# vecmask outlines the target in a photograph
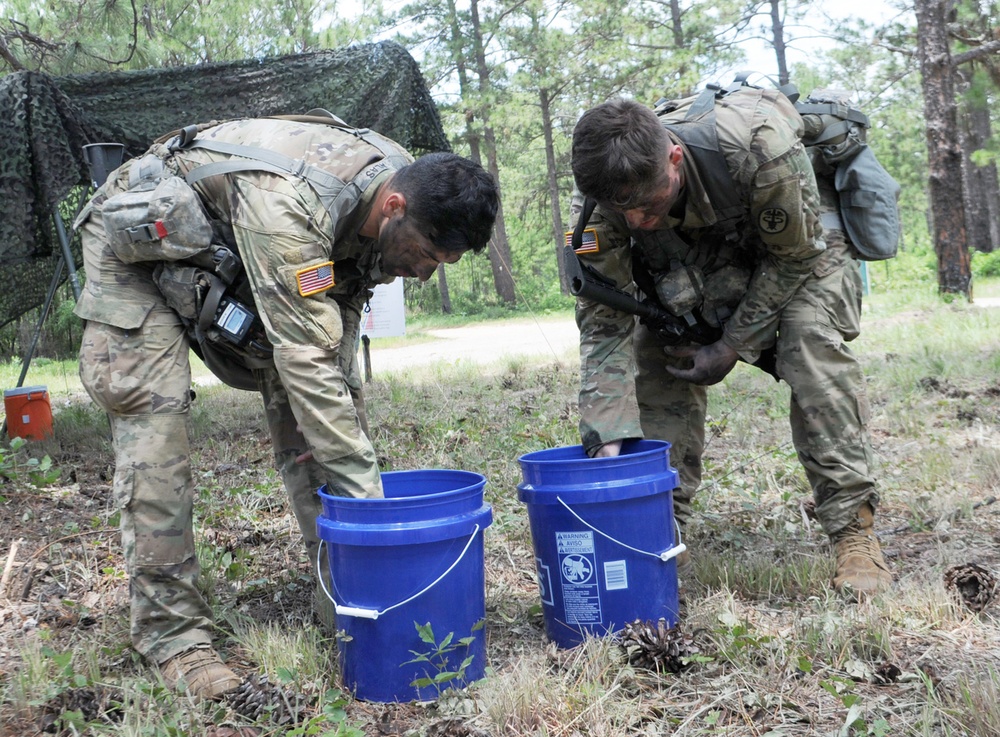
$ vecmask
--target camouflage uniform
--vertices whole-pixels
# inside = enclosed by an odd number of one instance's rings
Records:
[[[747,89],[726,96],[715,108],[719,143],[746,212],[734,239],[727,239],[712,207],[712,198],[684,143],[670,131],[671,140],[684,146],[685,208],[681,219],[670,219],[668,231],[630,231],[623,216],[598,207],[589,225],[597,230],[598,251],[579,255],[582,260],[621,289],[636,291],[633,270],[656,276],[679,266],[696,269],[703,281],[700,310],[709,323],[724,324],[723,340],[747,362],[755,362],[763,349],[776,346],[778,373],[792,387],[790,417],[795,448],[814,491],[818,515],[827,533],[833,534],[850,524],[860,503],[877,501],[871,469],[872,459],[866,428],[869,412],[862,370],[846,344],[859,334],[861,294],[859,267],[840,231],[823,232],[816,180],[801,140],[802,120],[787,99],[778,92]],[[678,519],[685,520],[702,475],[701,460],[705,444],[706,388],[672,377],[665,369],[664,342],[630,316],[581,298],[576,312],[581,334],[581,437],[589,451],[617,438],[644,437],[665,438],[673,444],[672,461],[680,471],[681,487],[675,494]],[[665,125],[684,118],[686,107],[662,117]],[[573,214],[579,213],[581,198],[576,195]]]
[[[326,125],[270,119],[227,122],[203,129],[198,137],[278,151],[350,182],[331,215],[308,183],[294,177],[256,170],[206,178],[194,185],[209,214],[230,225],[268,338],[274,349],[273,365],[255,369],[276,459],[311,560],[317,559],[315,520],[321,510],[317,488],[327,483],[332,493],[362,497],[383,495],[374,450],[368,437],[355,348],[363,305],[372,286],[383,281],[375,239],[358,236],[378,189],[396,169],[413,160],[403,149],[381,137],[379,147],[348,131]],[[197,590],[198,567],[192,532],[193,482],[190,461],[188,417],[190,398],[189,336],[153,281],[154,262],[125,264],[113,253],[104,229],[101,206],[107,198],[128,188],[128,162],[99,190],[81,226],[87,282],[75,313],[87,321],[80,356],[81,377],[90,395],[110,415],[116,458],[114,497],[120,509],[124,548],[131,581],[132,640],[137,650],[156,664],[211,641],[212,612]],[[228,159],[229,155],[188,148],[171,154],[162,146],[153,146],[170,170],[182,174],[203,163]],[[336,286],[311,296],[300,297],[296,273],[333,260]],[[295,457],[311,449],[314,461],[296,465]],[[353,183],[355,177],[371,184],[363,189]]]

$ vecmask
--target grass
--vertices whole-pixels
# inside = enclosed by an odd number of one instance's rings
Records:
[[[829,591],[832,559],[826,538],[804,510],[810,492],[790,446],[787,423],[788,388],[743,367],[710,392],[710,441],[696,514],[686,541],[694,552],[693,570],[682,579],[682,630],[698,640],[702,654],[678,675],[659,674],[628,664],[614,641],[596,638],[565,652],[547,643],[541,622],[530,530],[516,491],[521,453],[578,442],[575,397],[578,378],[574,361],[506,359],[484,367],[462,362],[381,372],[365,387],[374,442],[384,470],[436,467],[462,468],[484,473],[495,522],[485,533],[488,678],[427,704],[377,705],[354,701],[340,691],[333,641],[311,619],[313,581],[271,461],[257,396],[216,385],[199,387],[192,417],[199,489],[197,542],[205,580],[220,627],[220,646],[241,673],[261,673],[309,701],[309,720],[297,729],[262,718],[256,725],[262,734],[537,735],[767,735],[771,736],[1000,735],[999,605],[974,614],[944,587],[944,570],[974,561],[996,574],[1000,568],[1000,509],[989,500],[1000,492],[1000,310],[938,300],[930,290],[875,291],[865,302],[864,332],[853,347],[866,367],[882,499],[877,524],[897,582],[892,591],[860,605],[847,605]],[[128,648],[126,590],[110,488],[110,447],[106,420],[66,387],[75,367],[34,366],[29,382],[48,384],[53,395],[57,441],[7,452],[0,466],[25,470],[33,454],[50,453],[63,474],[59,483],[34,485],[26,472],[1,485],[0,569],[14,540],[23,540],[0,604],[0,734],[29,734],[51,700],[76,688],[115,685],[130,706],[122,723],[73,728],[94,735],[239,734],[252,720],[168,693]],[[899,674],[884,685],[878,677],[892,666]]]

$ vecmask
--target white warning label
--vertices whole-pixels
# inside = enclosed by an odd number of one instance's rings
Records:
[[[566,622],[572,624],[585,624],[601,622],[601,604],[593,536],[593,532],[555,532],[560,568],[560,577]]]

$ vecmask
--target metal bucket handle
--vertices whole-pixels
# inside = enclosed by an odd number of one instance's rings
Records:
[[[481,529],[480,525],[477,523],[473,532],[457,559],[436,579],[422,590],[402,601],[380,610],[358,607],[345,606],[337,603],[333,596],[326,587],[322,574],[321,561],[321,552],[325,541],[321,539],[317,551],[317,573],[322,590],[327,597],[334,605],[335,611],[338,616],[347,616],[375,620],[392,610],[402,606],[425,594],[447,576],[462,560]],[[330,574],[331,583],[334,590],[338,590],[331,569]]]

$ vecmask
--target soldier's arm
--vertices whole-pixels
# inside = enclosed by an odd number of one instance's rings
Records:
[[[825,250],[819,218],[819,198],[815,179],[806,151],[798,139],[790,119],[773,115],[755,136],[755,152],[768,151],[766,141],[787,140],[791,143],[759,165],[752,180],[750,200],[750,226],[755,228],[765,249],[744,297],[725,326],[724,341],[747,362],[755,362],[762,351],[774,344],[780,313],[803,282],[809,277]]]
[[[632,350],[632,337],[635,321],[633,316],[587,299],[577,298],[576,319],[580,332],[581,386],[579,400],[581,441],[589,454],[608,442],[642,436],[635,393],[635,367]],[[597,208],[587,228],[595,230],[596,242],[577,253],[580,260],[617,288],[633,294],[635,290],[631,273],[630,240],[622,218]],[[582,198],[575,194],[572,209],[574,228],[582,205]]]
[[[345,377],[355,346],[343,344],[344,332],[340,307],[324,289],[310,295],[311,287],[324,285],[323,274],[315,271],[330,261],[331,242],[314,224],[313,215],[291,191],[263,189],[252,183],[252,176],[238,188],[239,207],[234,209],[234,230],[261,317],[274,348],[274,363],[294,414],[315,460],[321,467],[334,493],[362,497],[381,496],[382,490],[374,450],[363,430]]]

